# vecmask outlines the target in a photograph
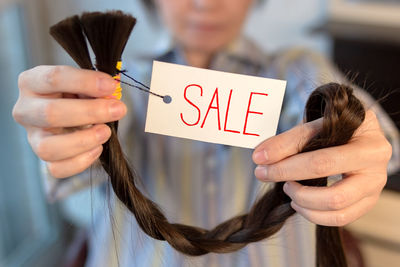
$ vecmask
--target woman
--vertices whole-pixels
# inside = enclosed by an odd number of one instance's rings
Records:
[[[110,130],[104,123],[124,118],[121,132],[124,138],[124,147],[142,176],[146,190],[154,201],[160,204],[171,221],[211,228],[220,222],[249,208],[256,195],[260,184],[267,182],[286,181],[285,191],[292,200],[292,206],[300,215],[293,216],[278,234],[270,239],[250,245],[235,253],[220,255],[213,254],[192,258],[181,255],[164,242],[156,241],[140,233],[133,217],[117,203],[112,211],[116,231],[111,231],[112,227],[104,208],[95,212],[95,233],[91,236],[89,266],[139,266],[160,265],[179,266],[189,264],[220,266],[314,266],[314,224],[342,226],[355,220],[367,212],[376,202],[387,179],[387,165],[391,155],[391,147],[381,130],[378,118],[393,141],[398,137],[393,125],[379,107],[368,111],[366,119],[351,141],[346,145],[300,154],[297,150],[322,127],[318,121],[300,124],[305,101],[313,85],[343,78],[324,59],[311,53],[296,50],[273,56],[266,56],[253,44],[240,35],[241,28],[253,0],[237,0],[234,5],[230,0],[157,0],[154,7],[171,33],[173,43],[154,59],[199,67],[289,80],[279,127],[280,134],[265,141],[254,151],[143,133],[147,95],[133,91],[123,102],[100,98],[112,94],[117,82],[104,73],[63,66],[40,66],[24,72],[19,77],[20,96],[13,111],[14,118],[27,129],[29,142],[36,153],[46,164],[52,177],[54,194],[65,194],[87,185],[79,174],[93,164],[102,152],[102,146],[110,136]],[[344,179],[327,188],[305,187],[294,181],[344,173]],[[148,81],[150,68],[148,63],[141,68],[148,71],[134,74]],[[363,90],[355,91],[370,106],[373,102]],[[90,128],[76,128],[72,133],[69,127],[95,124]],[[137,68],[134,61],[126,67],[131,71]],[[77,95],[90,96],[94,99],[78,99]],[[67,178],[55,183],[55,178]],[[253,171],[260,182],[253,179]]]

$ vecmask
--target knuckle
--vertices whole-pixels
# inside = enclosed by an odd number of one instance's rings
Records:
[[[376,162],[382,162],[387,163],[390,159],[392,155],[392,146],[388,140],[383,136],[381,137],[379,141],[375,142],[372,148],[371,146],[369,157],[372,159]]]
[[[54,87],[58,85],[59,84],[60,76],[63,72],[65,68],[65,66],[52,66],[45,72],[44,76],[44,80],[49,86]]]
[[[305,134],[301,134],[299,138],[298,145],[298,150],[299,152],[302,151],[302,150],[309,140],[309,139]]]
[[[26,128],[27,134],[27,139],[28,143],[31,147],[32,151],[40,158],[38,154],[37,155],[36,144],[36,139],[37,134],[35,132],[28,128],[27,130]]]
[[[276,159],[277,155],[285,155],[288,147],[286,143],[278,138],[272,142],[268,140],[263,144],[264,148],[265,151],[270,158],[266,161],[272,161]]]
[[[332,224],[335,226],[342,226],[346,225],[349,221],[348,222],[348,217],[346,213],[342,212],[335,214],[332,218]]]
[[[85,132],[85,136],[83,136],[80,138],[78,138],[75,146],[82,149],[85,148],[89,148],[98,143],[97,142],[96,134],[93,130],[86,133]]]
[[[347,198],[345,193],[341,191],[337,192],[336,192],[330,197],[329,197],[327,205],[329,210],[339,210],[343,208],[345,206]]]
[[[17,102],[14,106],[12,111],[12,115],[15,121],[19,123],[20,124],[22,124],[24,120],[24,114],[21,109],[19,101],[17,101]]]
[[[366,113],[366,115],[369,119],[370,120],[375,122],[378,123],[377,115],[376,114],[372,109],[368,109]]]
[[[277,136],[274,138],[268,139],[262,143],[261,147],[262,146],[265,152],[268,156],[268,158],[261,163],[264,163],[273,162],[279,159],[282,155],[286,155],[288,151],[288,146],[286,140],[281,136]]]
[[[91,155],[87,155],[83,156],[80,156],[76,157],[75,162],[75,166],[79,169],[85,169],[85,168],[88,164],[88,163],[91,159]]]
[[[100,121],[106,118],[108,119],[110,116],[109,111],[111,107],[111,104],[106,101],[100,100],[95,100],[97,101],[91,104],[97,108],[87,108],[85,111],[86,114],[90,120],[96,121]]]
[[[322,176],[326,176],[333,167],[334,166],[334,162],[331,156],[326,153],[321,153],[318,155],[313,155],[310,160],[310,165],[312,172],[314,172],[316,176],[320,177]]]
[[[386,139],[385,138],[381,146],[381,152],[383,159],[384,162],[388,162],[390,159],[392,155],[393,150],[392,146],[388,140]]]
[[[271,180],[279,181],[283,181],[287,179],[287,172],[286,168],[279,166],[270,166],[270,169],[271,175],[268,175]]]
[[[378,181],[376,187],[374,188],[375,190],[375,192],[382,192],[382,191],[385,186],[387,182],[387,175],[380,175],[382,176],[378,177]]]
[[[259,163],[266,164],[271,163],[275,161],[277,157],[277,155],[282,155],[281,150],[282,152],[281,145],[279,144],[270,144],[264,148],[264,155],[268,155],[268,157],[267,159],[263,158],[263,160]]]
[[[309,138],[310,132],[309,134],[310,130],[311,129],[307,129],[309,128],[304,124],[302,124],[298,126],[299,128],[299,133],[300,131],[298,142],[298,151],[300,152],[303,148],[309,141],[310,137]]]
[[[96,124],[102,121],[104,121],[108,120],[110,116],[108,110],[109,112],[110,105],[107,100],[105,101],[102,99],[94,99],[96,100],[90,101],[87,105],[82,107],[79,111],[81,115],[82,120],[89,121],[92,123]]]
[[[82,170],[82,171],[88,168],[100,155],[99,153],[98,155],[91,152],[92,153],[88,153],[84,156],[78,157],[77,160],[77,164],[76,162],[77,169]]]
[[[101,144],[99,147],[99,151],[100,150],[98,154],[93,156],[91,161],[90,164],[91,164],[101,156],[103,152],[104,148],[103,144],[102,146]]]
[[[297,203],[302,206],[307,204],[306,198],[305,197],[307,194],[307,190],[308,186],[304,186],[306,185],[302,186],[295,192],[294,191],[293,197],[296,203]]]
[[[55,178],[63,178],[67,177],[62,170],[60,164],[55,163],[51,162],[48,162],[47,164],[47,168],[50,175]]]
[[[55,104],[51,101],[46,102],[48,103],[43,104],[42,109],[42,114],[43,120],[47,127],[50,127],[54,125],[57,121],[56,114],[55,110],[56,108]]]
[[[27,74],[29,70],[26,70],[22,72],[18,75],[18,86],[20,90],[22,90],[28,85],[27,78]]]
[[[285,153],[285,152],[287,149],[287,144],[286,146],[285,142],[276,142],[276,144],[274,148],[272,148],[276,151],[274,152],[280,155],[284,153]]]
[[[33,145],[33,149],[38,157],[45,161],[49,161],[52,160],[52,154],[47,142],[43,139],[39,141],[35,144]]]

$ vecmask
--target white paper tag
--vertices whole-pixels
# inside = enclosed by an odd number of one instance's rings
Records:
[[[153,66],[151,85],[151,91],[164,95],[169,95],[172,99],[171,103],[167,104],[157,96],[149,95],[149,99],[146,122],[145,131],[160,134],[208,142],[248,148],[254,148],[260,143],[269,137],[275,135],[286,85],[286,81],[229,73],[154,61]]]

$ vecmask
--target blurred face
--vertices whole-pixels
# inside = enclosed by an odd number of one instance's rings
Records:
[[[156,7],[163,20],[179,44],[186,50],[192,50],[200,52],[213,53],[224,47],[240,33],[241,27],[245,19],[253,0],[155,0]]]

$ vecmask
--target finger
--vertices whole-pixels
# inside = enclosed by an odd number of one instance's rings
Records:
[[[341,210],[335,211],[323,211],[307,209],[297,205],[293,200],[291,203],[292,208],[296,210],[300,214],[308,220],[314,223],[319,225],[332,226],[343,226],[352,222],[356,220],[370,210],[376,203],[379,197],[379,194],[373,196],[364,198],[351,206]]]
[[[328,187],[322,187],[304,186],[296,182],[286,182],[283,188],[284,191],[293,201],[297,205],[307,209],[327,211],[332,210],[340,210],[350,206],[364,198],[375,194],[381,192],[386,182],[386,178],[385,174],[367,176],[359,174],[361,175],[354,175],[341,180]]]
[[[285,158],[298,153],[310,139],[318,133],[322,126],[322,118],[306,123],[297,125],[297,126],[285,132],[270,138],[265,141],[258,146],[253,153],[253,161],[257,164],[271,164],[275,162],[279,161]]]
[[[370,109],[368,109],[365,114],[365,118],[362,124],[358,127],[354,133],[353,138],[360,136],[371,135],[375,136],[378,133],[384,136],[384,134],[381,128],[378,120],[374,111]]]
[[[101,145],[89,151],[68,159],[57,161],[47,163],[47,167],[50,174],[55,178],[64,178],[75,175],[83,171],[89,167],[101,154],[103,149],[103,145]]]
[[[380,147],[371,147],[371,142],[356,141],[341,146],[337,146],[298,154],[282,160],[274,164],[266,166],[259,165],[256,169],[255,174],[258,179],[265,181],[290,181],[316,178],[357,171],[371,166],[371,161],[375,159],[374,155],[377,150],[380,150]]]
[[[18,108],[16,108],[18,114],[14,114],[15,118],[20,124],[46,128],[63,127],[72,127],[90,124],[96,124],[119,120],[126,114],[127,110],[126,106],[122,101],[111,99],[55,99],[28,97],[26,97],[18,103]]]
[[[110,128],[104,124],[100,124],[87,129],[80,130],[69,133],[55,135],[51,134],[49,135],[39,128],[28,136],[29,141],[34,151],[38,156],[40,158],[45,161],[57,161],[67,159],[91,150],[105,143],[109,138],[111,134]]]
[[[114,92],[117,87],[118,82],[114,80],[111,76],[105,73],[97,71],[80,69],[69,66],[39,66],[21,73],[18,80],[19,88],[23,90],[27,90],[39,94],[66,93],[79,94],[83,94],[94,97],[102,97],[110,95]]]

